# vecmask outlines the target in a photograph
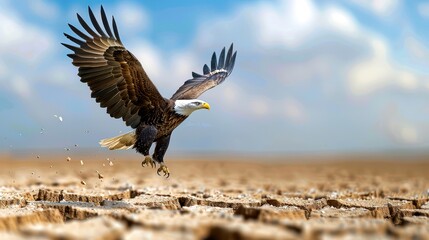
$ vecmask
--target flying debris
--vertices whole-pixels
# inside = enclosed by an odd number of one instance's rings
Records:
[[[66,159],[68,162],[71,161],[71,157],[67,157]]]
[[[62,123],[63,119],[61,116],[55,115],[54,116],[54,117],[58,118]]]
[[[98,175],[98,178],[101,179],[105,178],[104,177],[97,169],[96,171]]]

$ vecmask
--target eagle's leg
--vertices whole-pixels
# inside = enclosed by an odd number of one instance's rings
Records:
[[[137,129],[137,140],[135,144],[134,143],[134,148],[136,148],[136,151],[144,155],[146,157],[145,158],[142,162],[142,167],[148,166],[150,165],[153,167],[151,168],[156,167],[156,163],[151,157],[149,153],[150,148],[152,144],[155,139],[157,133],[157,129],[153,126],[142,126]]]
[[[145,167],[150,165],[152,168],[156,167],[156,163],[152,158],[150,155],[145,155],[145,159],[143,160],[141,164],[142,164],[142,167]]]
[[[168,178],[170,174],[168,169],[163,160],[165,154],[167,150],[169,145],[171,133],[158,139],[156,143],[156,146],[154,151],[153,158],[156,162],[160,163],[160,166],[157,171],[157,173],[159,176],[161,171],[165,177],[166,176]]]

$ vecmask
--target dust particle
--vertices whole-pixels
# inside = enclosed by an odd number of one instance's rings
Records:
[[[67,157],[66,159],[68,162],[71,161],[71,157]]]
[[[109,166],[113,166],[113,162],[111,161],[109,161]]]
[[[62,123],[63,119],[61,116],[55,115],[53,116],[56,118],[58,118]]]
[[[96,171],[98,175],[99,180],[100,179],[103,179],[104,177],[102,174],[97,171]]]
[[[83,160],[80,160],[80,163],[83,167],[84,163]]]
[[[81,184],[84,185],[86,185],[86,182],[82,180],[81,179]]]

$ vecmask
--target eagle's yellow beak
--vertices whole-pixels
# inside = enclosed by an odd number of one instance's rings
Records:
[[[203,103],[202,105],[202,109],[203,108],[210,110],[210,105],[207,103]]]

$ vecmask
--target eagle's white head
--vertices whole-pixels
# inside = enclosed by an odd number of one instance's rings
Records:
[[[175,101],[174,110],[176,113],[185,116],[189,116],[193,111],[201,109],[210,109],[210,105],[208,103],[201,100],[195,99],[189,99],[184,100],[177,100]]]

